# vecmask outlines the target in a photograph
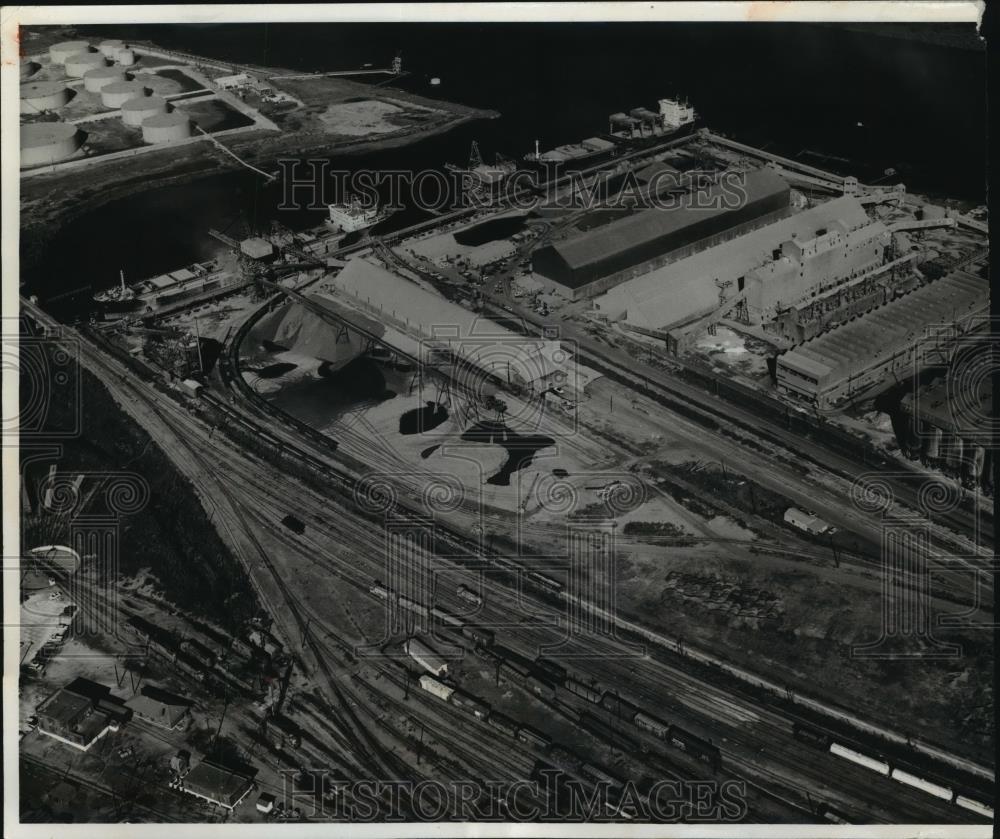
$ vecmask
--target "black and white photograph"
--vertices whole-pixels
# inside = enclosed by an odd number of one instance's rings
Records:
[[[2,7],[4,743],[5,837],[111,837],[239,834],[333,836],[961,837],[992,837],[995,801],[995,377],[1000,370],[989,279],[987,49],[983,4],[959,3],[504,3]]]

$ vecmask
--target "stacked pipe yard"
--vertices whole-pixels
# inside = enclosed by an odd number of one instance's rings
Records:
[[[25,83],[20,86],[20,114],[37,114],[58,109],[68,103],[73,92],[61,82],[43,81]]]
[[[119,67],[97,67],[86,72],[84,76],[84,81],[85,89],[90,92],[97,93],[103,90],[103,88],[116,82],[121,82],[125,80],[125,71]]]
[[[90,70],[106,66],[106,59],[100,52],[81,52],[67,58],[65,64],[66,75],[75,78],[81,78]]]
[[[159,113],[145,119],[142,123],[142,129],[143,141],[147,143],[156,144],[185,139],[191,137],[191,122],[187,115],[177,110],[167,113]]]
[[[20,125],[20,138],[21,168],[58,162],[72,156],[82,145],[82,135],[74,125],[61,122],[41,122]]]
[[[166,100],[158,96],[137,96],[128,100],[121,105],[121,112],[123,121],[127,126],[140,127],[146,119],[156,115],[167,113],[167,104]]]
[[[103,105],[108,108],[120,108],[128,101],[145,95],[145,88],[141,81],[127,81],[113,82],[103,87],[100,92]]]
[[[49,49],[50,60],[55,64],[65,64],[68,58],[72,56],[87,52],[90,48],[90,44],[87,41],[78,40],[63,42],[53,45]]]

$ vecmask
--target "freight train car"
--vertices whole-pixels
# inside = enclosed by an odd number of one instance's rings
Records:
[[[564,686],[569,692],[594,704],[600,704],[602,697],[602,692],[576,680],[568,677],[564,682]]]
[[[830,753],[843,758],[863,767],[876,772],[881,775],[888,777],[890,773],[890,765],[885,761],[875,758],[870,757],[840,744],[835,742],[830,745],[829,749]]]
[[[709,764],[717,772],[721,762],[721,756],[718,748],[709,742],[674,725],[670,727],[669,742],[674,746]]]
[[[795,723],[793,727],[793,736],[800,741],[817,748],[824,750],[828,750],[832,741],[831,737],[825,733],[801,724]]]
[[[482,606],[483,601],[481,596],[464,585],[460,584],[457,589],[457,596],[477,606]]]
[[[634,721],[635,716],[642,711],[639,708],[610,690],[603,693],[600,706],[622,718],[627,718]]]
[[[453,615],[443,608],[435,606],[430,611],[431,615],[445,625],[456,628],[461,628],[463,622],[458,617]]]
[[[591,763],[587,762],[581,765],[581,773],[592,781],[607,783],[610,788],[615,789],[619,788],[623,786],[623,782],[603,769]]]
[[[551,745],[551,738],[545,734],[527,726],[521,726],[517,732],[517,739],[524,743],[534,746],[543,750],[547,750]]]
[[[494,711],[489,714],[487,720],[487,724],[492,727],[513,738],[517,736],[519,728],[517,722],[503,714]]]
[[[633,722],[638,728],[647,732],[660,739],[665,741],[669,734],[669,725],[653,716],[640,711],[633,717]]]

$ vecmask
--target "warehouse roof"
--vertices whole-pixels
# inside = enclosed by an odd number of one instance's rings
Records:
[[[534,381],[569,365],[569,355],[564,352],[559,354],[546,347],[547,342],[522,336],[447,300],[442,296],[365,259],[355,258],[350,260],[334,281],[335,287],[363,302],[381,313],[375,317],[392,318],[401,334],[410,336],[411,341],[400,342],[398,348],[416,355],[429,349],[429,344],[443,344],[486,369],[509,369],[510,364],[527,381]],[[318,294],[310,297],[318,302],[324,295]],[[423,340],[429,343],[421,347]]]
[[[252,776],[237,770],[228,768],[208,760],[203,760],[184,777],[183,784],[184,791],[231,809],[250,791],[253,783]]]
[[[725,189],[717,183],[706,190],[694,193],[679,200],[677,208],[668,209],[648,209],[568,239],[554,242],[551,246],[570,268],[578,268],[681,230],[694,223],[726,213],[733,209],[733,185]],[[756,200],[788,190],[788,184],[769,167],[745,173],[745,188],[748,200]]]
[[[862,205],[853,197],[843,196],[739,236],[621,284],[597,299],[597,307],[614,318],[627,311],[628,322],[650,329],[660,329],[706,312],[719,304],[719,290],[713,280],[737,279],[771,259],[773,250],[794,236],[811,238],[820,227],[834,220],[841,220],[848,228],[867,223],[869,219]]]
[[[989,287],[987,282],[976,275],[960,270],[920,287],[866,314],[816,337],[781,356],[778,362],[799,369],[826,367],[834,377],[834,381],[870,368],[921,340],[930,333],[980,311],[985,312],[989,304]]]

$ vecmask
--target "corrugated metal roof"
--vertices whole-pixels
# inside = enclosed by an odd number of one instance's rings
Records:
[[[958,271],[920,287],[866,314],[818,336],[781,356],[781,363],[801,365],[811,362],[827,367],[841,378],[849,373],[858,373],[916,343],[934,330],[988,306],[989,283],[979,277],[964,271]]]
[[[716,185],[698,194],[696,206],[691,206],[695,201],[695,196],[685,196],[676,209],[648,209],[568,239],[555,242],[551,245],[570,268],[578,268],[683,229],[692,224],[731,211],[732,192]],[[773,170],[766,168],[746,172],[744,186],[749,201],[757,200],[788,189],[788,184]]]
[[[713,279],[733,279],[742,276],[771,258],[773,250],[793,236],[812,236],[817,228],[834,220],[841,220],[850,228],[870,221],[863,207],[854,197],[844,196],[785,218],[672,263],[617,286],[596,300],[599,307],[614,317],[620,312],[627,312],[629,322],[652,330],[681,322],[718,305],[718,290]]]

